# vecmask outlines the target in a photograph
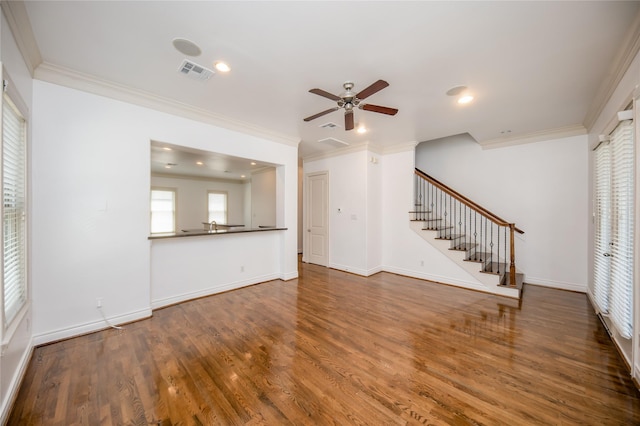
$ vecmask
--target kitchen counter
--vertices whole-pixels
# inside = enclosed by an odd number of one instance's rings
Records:
[[[208,236],[224,234],[250,233],[257,232],[262,232],[286,230],[289,228],[273,227],[246,228],[243,226],[236,226],[218,225],[219,229],[215,230],[193,229],[181,230],[180,232],[170,233],[160,233],[152,234],[147,238],[151,240],[173,238],[180,238],[196,236]]]

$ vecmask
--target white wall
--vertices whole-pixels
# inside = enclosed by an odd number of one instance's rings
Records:
[[[383,270],[408,276],[471,288],[483,288],[482,284],[458,265],[414,232],[409,225],[410,216],[409,211],[415,210],[413,197],[414,167],[415,154],[413,149],[385,155],[382,159],[382,246]]]
[[[245,205],[245,187],[250,183],[224,181],[212,179],[190,179],[151,175],[151,187],[164,187],[176,189],[176,198],[177,204],[176,208],[177,230],[188,229],[202,229],[202,222],[208,222],[208,212],[207,197],[208,191],[219,191],[227,193],[228,213],[227,224],[245,224]],[[275,194],[272,195],[275,203]],[[250,224],[245,225],[249,228]]]
[[[297,148],[194,121],[36,80],[34,84],[33,175],[33,328],[35,343],[41,343],[101,328],[104,324],[96,307],[96,297],[102,297],[105,314],[116,322],[131,320],[150,315],[152,286],[150,271],[149,213],[148,206],[150,182],[149,140],[157,140],[192,148],[279,164],[284,177],[280,193],[282,215],[280,224],[291,231],[281,231],[279,277],[287,279],[297,277]],[[239,271],[228,279],[235,282],[243,279]]]
[[[367,151],[367,188],[366,195],[367,199],[366,222],[366,245],[367,255],[366,264],[367,276],[378,272],[382,270],[382,231],[384,218],[382,214],[382,174],[383,162],[380,155]]]
[[[467,134],[420,143],[416,149],[416,167],[478,203],[507,221],[513,222],[526,233],[516,236],[516,267],[526,274],[524,282],[586,292],[587,275],[588,215],[584,213],[589,210],[588,178],[588,139],[586,135],[493,149],[484,150]]]
[[[23,372],[26,368],[31,349],[32,292],[32,285],[29,283],[26,315],[17,318],[18,323],[10,336],[6,336],[0,359],[0,423],[4,423],[9,408],[13,398],[18,389]],[[3,14],[0,24],[0,47],[1,61],[13,83],[14,87],[19,94],[27,109],[32,110],[32,81],[28,70],[23,60]],[[32,126],[33,118],[28,116],[28,138]],[[31,275],[33,264],[29,262],[27,275]],[[29,214],[29,223],[33,215],[31,206]],[[30,239],[28,245],[28,250],[32,249]],[[29,229],[30,234],[33,229]],[[30,175],[29,180],[33,179]]]
[[[275,226],[277,221],[276,218],[276,170],[272,168],[251,174],[251,202],[252,220],[251,227],[256,228],[263,226]]]
[[[328,171],[329,203],[329,266],[333,268],[352,272],[362,275],[368,275],[369,266],[367,260],[367,207],[368,151],[363,150],[339,156],[324,158],[304,163],[304,175],[321,171]]]
[[[275,279],[281,278],[281,266],[282,251],[280,247],[285,231],[270,230],[255,233],[223,234],[208,236],[153,240],[151,262],[151,292],[152,308],[157,308],[195,298]]]

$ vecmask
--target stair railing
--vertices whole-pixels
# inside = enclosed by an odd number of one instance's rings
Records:
[[[515,244],[515,232],[525,233],[512,223],[508,222],[456,191],[416,168],[415,173],[414,195],[415,201],[414,220],[426,222],[426,229],[439,231],[439,238],[454,241],[453,249],[469,252],[467,260],[481,262],[485,264],[483,272],[498,274],[506,273],[506,260],[509,259],[509,287],[516,287]]]

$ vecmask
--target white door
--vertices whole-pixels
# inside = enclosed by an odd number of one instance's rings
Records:
[[[307,178],[307,237],[307,252],[305,257],[307,262],[324,266],[328,266],[328,177],[327,172],[321,172],[319,173],[309,174]]]

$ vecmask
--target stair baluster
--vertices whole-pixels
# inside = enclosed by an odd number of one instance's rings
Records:
[[[415,205],[414,220],[427,222],[424,229],[437,230],[439,239],[451,240],[451,245],[454,250],[466,251],[465,260],[479,262],[483,265],[481,271],[500,275],[509,274],[509,281],[503,284],[516,288],[515,244],[514,240],[515,232],[523,233],[515,224],[507,222],[445,185],[416,168],[415,174],[414,193]],[[507,246],[507,237],[511,243]],[[507,271],[507,261],[510,265]],[[506,265],[503,269],[500,264]]]

